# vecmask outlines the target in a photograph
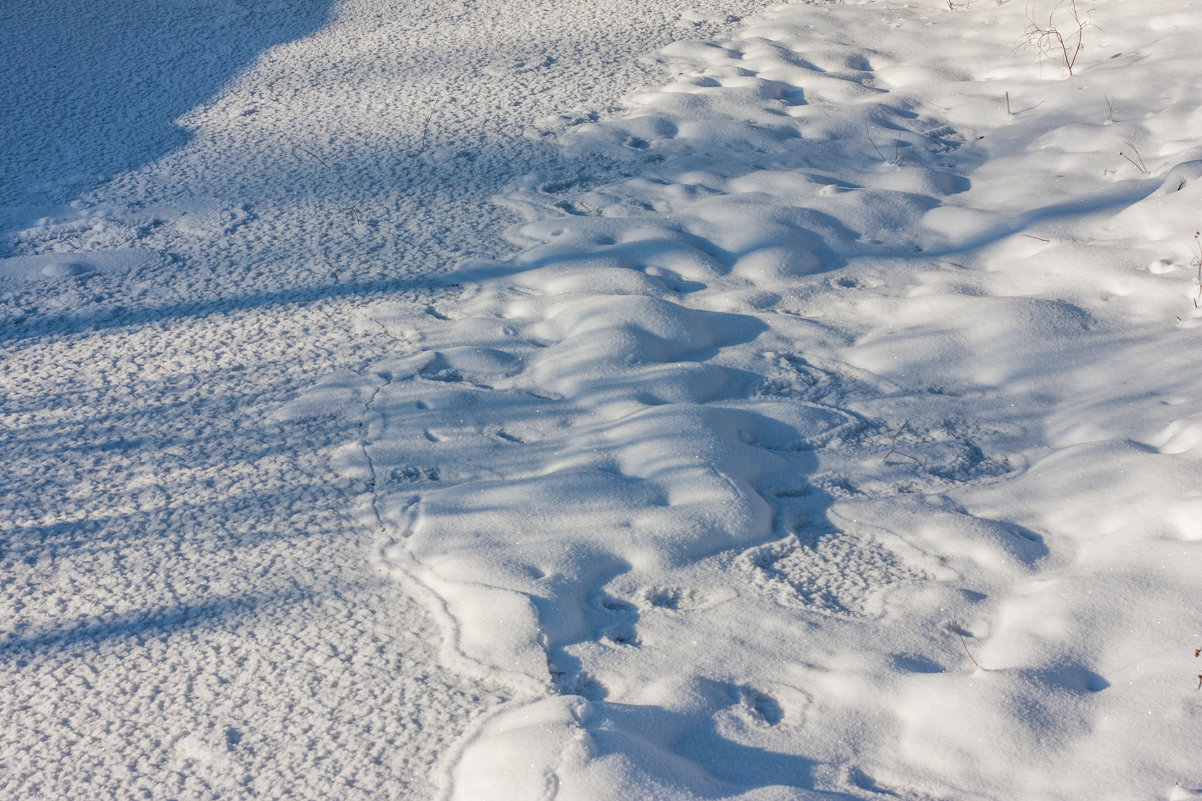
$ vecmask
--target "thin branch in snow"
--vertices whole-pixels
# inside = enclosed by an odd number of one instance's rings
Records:
[[[899,166],[907,160],[921,161],[915,157],[900,154],[900,148],[903,140],[899,134],[895,142],[895,152],[893,161],[887,159],[871,137],[870,126],[866,124],[866,133],[869,141],[873,148],[884,163],[891,164],[895,166]]]
[[[332,173],[334,172],[333,168],[323,159],[316,153],[309,149],[299,145],[296,145],[298,149],[307,154],[319,162],[324,167]]]
[[[964,634],[964,629],[959,626],[957,619],[953,616],[952,625],[952,629],[958,637],[967,656],[977,668],[983,671],[987,670],[975,658],[968,647]]]
[[[1202,300],[1202,238],[1202,232],[1196,231],[1194,236],[1193,255],[1190,265],[1196,268],[1197,272],[1196,277],[1196,282],[1198,286],[1198,292],[1193,301],[1196,309],[1199,305],[1199,300]]]
[[[869,141],[873,148],[881,158],[882,162],[888,163],[888,161],[872,139],[870,129],[872,127],[866,124],[866,134]]]
[[[301,145],[295,147],[313,158],[332,174],[336,174],[334,169],[319,155],[313,151]],[[360,212],[357,204],[351,204],[349,210],[354,220],[356,225],[363,225],[365,221]]]
[[[895,454],[899,456],[913,461],[920,466],[922,465],[921,461],[910,455],[900,451],[896,447],[897,441],[903,431],[908,427],[909,422],[907,419],[903,424],[895,433],[892,440],[890,451],[883,457],[883,462],[888,463],[889,458]]]
[[[1049,12],[1046,24],[1038,22],[1035,17],[1035,0],[1031,0],[1027,10],[1028,26],[1024,32],[1022,46],[1036,50],[1042,59],[1059,52],[1070,77],[1074,75],[1074,66],[1083,44],[1084,30],[1088,27],[1094,27],[1089,20],[1089,10],[1083,11],[1079,8],[1077,0],[1058,1]],[[1061,24],[1055,20],[1058,11],[1063,9],[1069,18],[1063,22],[1064,31],[1061,30]]]
[[[1138,161],[1134,160],[1124,152],[1120,151],[1119,155],[1123,157],[1139,169],[1142,174],[1147,175],[1151,172],[1146,167],[1135,145],[1128,141],[1124,140],[1124,142],[1132,151]]]

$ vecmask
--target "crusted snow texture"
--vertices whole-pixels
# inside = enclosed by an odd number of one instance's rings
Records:
[[[302,12],[230,2],[222,17],[181,15],[161,30],[136,7],[104,8],[90,26],[188,47],[167,68],[189,91],[134,91],[119,75],[156,74],[147,51],[114,51],[98,78],[62,56],[71,20],[20,20],[3,33],[24,102],[3,110],[11,149],[2,214],[3,559],[4,787],[13,797],[67,796],[527,799],[1184,799],[1202,797],[1199,584],[1202,573],[1202,379],[1196,370],[1202,284],[1199,80],[1193,54],[1202,19],[1199,0],[1139,4],[817,2],[680,10],[667,4],[406,4],[357,1]],[[1023,32],[1034,23],[1082,38],[1074,65]],[[38,140],[37,124],[71,107],[76,140]],[[88,79],[111,100],[115,116],[75,94]],[[146,123],[119,146],[111,132],[127,119]]]

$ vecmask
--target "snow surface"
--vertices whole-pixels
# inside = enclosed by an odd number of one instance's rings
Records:
[[[1054,27],[1074,46],[1072,5],[1017,0],[664,4],[422,3],[242,4],[205,9],[99,4],[87,15],[5,7],[0,36],[7,73],[0,265],[3,492],[0,785],[8,797],[591,799],[1184,799],[1202,797],[1202,544],[1202,380],[1196,371],[1202,296],[1200,0],[1078,3],[1082,48],[1069,73],[1060,49],[1036,49],[1030,26]]]

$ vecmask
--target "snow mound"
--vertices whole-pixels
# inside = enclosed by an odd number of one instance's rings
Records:
[[[1191,352],[1200,320],[1189,242],[1197,222],[1197,143],[1182,135],[1198,117],[1184,54],[1201,10],[1196,2],[1144,4],[1138,17],[1112,4],[1096,7],[1075,76],[1015,43],[1031,20],[1022,3],[905,7],[871,2],[783,5],[756,18],[729,42],[679,42],[661,53],[676,82],[633,96],[628,113],[568,130],[565,152],[614,165],[625,177],[593,187],[579,176],[533,178],[504,199],[532,218],[510,235],[522,250],[507,262],[467,264],[446,280],[461,292],[455,309],[422,320],[408,350],[340,389],[366,404],[362,435],[339,456],[338,469],[369,482],[360,517],[380,531],[379,566],[433,591],[448,634],[447,660],[462,671],[507,682],[515,696],[467,740],[449,790],[454,799],[1113,798],[1189,795],[1202,781],[1191,743],[1202,731],[1196,674],[1201,391]]]

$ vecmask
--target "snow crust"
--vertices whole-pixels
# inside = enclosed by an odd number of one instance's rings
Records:
[[[209,267],[222,288],[272,294],[272,302],[204,301],[176,356],[195,393],[220,389],[230,400],[186,412],[191,427],[244,419],[218,437],[166,436],[170,393],[130,425],[152,425],[136,482],[98,485],[72,507],[33,498],[73,486],[114,456],[40,482],[33,440],[16,439],[20,489],[11,493],[4,555],[14,620],[2,653],[19,696],[7,713],[49,727],[90,660],[130,658],[157,682],[183,673],[192,687],[233,670],[240,695],[268,708],[349,684],[356,716],[378,697],[383,714],[340,743],[309,740],[340,771],[271,743],[349,710],[337,699],[264,728],[254,758],[243,756],[258,720],[231,724],[233,711],[189,734],[136,700],[129,715],[98,709],[95,727],[138,721],[174,748],[173,763],[100,776],[105,787],[167,797],[233,794],[492,799],[1184,799],[1202,797],[1199,584],[1202,573],[1202,396],[1196,345],[1202,313],[1200,82],[1192,49],[1202,26],[1198,0],[1077,3],[1083,47],[1069,74],[1060,49],[1034,50],[1029,25],[1072,30],[1071,3],[847,1],[774,5],[744,19],[659,9],[698,38],[664,34],[649,74],[661,76],[603,115],[563,111],[575,91],[547,78],[527,130],[502,113],[481,122],[477,136],[517,135],[473,159],[412,126],[392,140],[357,110],[345,136],[379,135],[362,151],[301,125],[287,140],[312,155],[305,176],[321,197],[298,201],[293,188],[248,206],[209,199],[282,174],[275,150],[235,147],[324,104],[302,96],[252,134],[210,120],[241,108],[278,73],[269,59],[195,116],[201,135],[190,149],[120,179],[80,217],[48,218],[13,235],[0,274],[9,304],[26,308],[5,380],[7,415],[28,429],[57,414],[89,433],[88,408],[118,409],[108,369],[69,378],[97,386],[74,403],[50,363],[85,347],[90,363],[148,354],[116,375],[172,370],[152,304],[84,319],[65,315],[71,282],[118,291],[139,279],[158,303],[171,276]],[[73,530],[71,548],[43,554],[55,532],[130,494],[129,532],[172,486],[189,505],[271,493],[257,518],[315,543],[245,558],[247,576],[217,555],[249,546],[247,534],[172,561],[156,541],[138,569],[198,569],[213,578],[167,581],[162,594],[190,590],[181,612],[143,591],[131,609],[110,599],[138,588],[120,559],[84,559],[83,580],[68,571],[94,543],[92,527]],[[519,92],[562,60],[519,45],[515,21],[472,30],[506,34],[494,58],[474,61],[475,91]],[[317,53],[371,51],[370,2],[341,5],[332,24],[292,56],[325,76]],[[10,790],[68,794],[79,785],[46,777],[46,753],[9,734]],[[241,668],[261,630],[297,639],[261,677]],[[369,77],[340,96],[370,107],[387,69],[336,67],[328,75]],[[503,212],[524,217],[505,234],[513,251],[470,240],[473,209],[483,231],[499,231]],[[266,781],[206,778],[266,766],[277,749],[293,757]],[[194,614],[216,585],[242,600]],[[205,153],[246,160],[248,172],[205,166]],[[295,565],[291,582],[254,579],[279,562]],[[105,699],[129,673],[112,664],[99,682]],[[572,75],[632,76],[585,59]],[[193,185],[166,200],[162,182],[180,173]],[[206,526],[232,525],[240,511],[200,514]],[[184,689],[185,705],[205,707],[218,693]],[[118,734],[127,755],[151,747],[138,734]],[[395,159],[416,172],[369,181]],[[305,680],[294,670],[314,653],[324,666]],[[92,584],[113,588],[74,603],[66,596]],[[314,209],[346,211],[311,231]],[[22,369],[42,377],[37,389],[17,390]],[[304,613],[267,612],[299,595]],[[143,200],[115,212],[116,199],[134,191]],[[91,759],[113,739],[76,746]],[[78,221],[117,217],[97,234]],[[488,216],[474,205],[499,190]]]
[[[371,364],[403,348],[408,325],[374,305],[384,299],[418,319],[455,296],[427,281],[466,257],[508,253],[501,233],[515,218],[488,199],[513,179],[557,162],[552,134],[576,120],[597,119],[657,68],[635,58],[684,36],[711,36],[733,24],[708,1],[692,22],[675,9],[625,0],[568,5],[537,2],[179,2],[95,0],[88,3],[0,3],[0,463],[0,795],[5,798],[360,799],[437,797],[464,731],[510,690],[460,676],[439,659],[440,630],[413,596],[421,587],[395,582],[375,569],[376,532],[360,529],[349,510],[366,485],[333,473],[330,465],[361,429],[355,413],[280,422],[277,410],[326,374],[326,391],[350,402]]]

